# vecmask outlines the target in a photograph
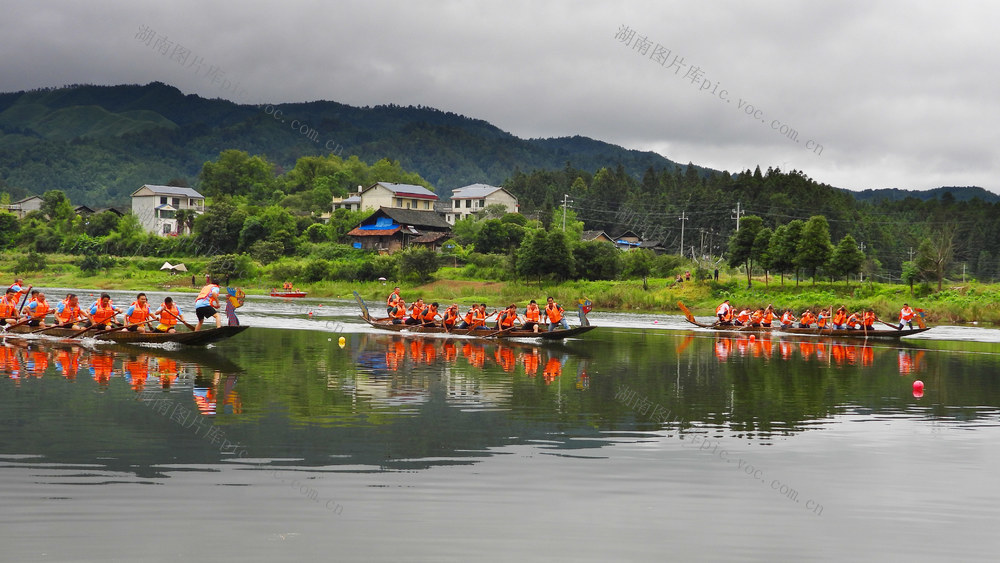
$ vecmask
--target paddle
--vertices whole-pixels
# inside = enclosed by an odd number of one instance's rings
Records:
[[[898,330],[901,330],[901,326],[891,324],[876,317],[876,320],[886,325],[891,328]]]
[[[142,322],[135,323],[128,325],[123,325],[118,327],[107,329],[102,330],[95,332],[92,336],[97,336],[103,334],[122,330],[138,326],[150,321],[140,321]]]
[[[513,326],[512,326],[507,328],[499,330],[496,331],[486,335],[484,335],[484,338],[491,338],[512,330],[517,327]]]
[[[34,330],[30,332],[31,334],[38,333],[52,329],[57,328],[64,328],[70,326],[77,321],[69,321],[67,322],[55,325]]]
[[[91,326],[81,330],[77,332],[67,336],[67,338],[74,338],[98,327],[98,323]],[[117,321],[109,319],[107,323],[100,323],[103,324],[110,324]],[[122,328],[120,326],[116,328]],[[113,330],[115,329],[110,329]]]
[[[13,328],[24,325],[32,320],[29,316],[29,318],[11,325],[4,325],[3,329],[4,331],[5,332],[12,328]]]
[[[174,314],[170,311],[161,307],[162,311],[168,314],[174,318],[181,321],[189,330],[194,331],[195,327],[186,321]],[[150,322],[149,320],[145,322]]]
[[[21,303],[20,307],[18,309],[18,315],[20,315],[23,309],[33,286],[29,285],[27,291],[26,291]]]

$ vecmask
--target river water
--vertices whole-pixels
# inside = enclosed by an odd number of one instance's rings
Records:
[[[721,335],[689,328],[675,315],[590,314],[597,330],[567,342],[486,342],[463,338],[411,337],[379,333],[358,321],[354,302],[249,298],[239,317],[254,328],[209,348],[138,347],[6,337],[0,351],[0,561],[221,560],[467,561],[471,560],[692,561],[996,560],[1000,489],[993,471],[1000,461],[1000,330],[941,327],[902,342]]]

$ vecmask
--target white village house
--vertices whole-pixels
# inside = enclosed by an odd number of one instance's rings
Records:
[[[333,210],[340,208],[345,208],[353,210],[376,210],[382,207],[391,208],[434,211],[438,196],[426,188],[416,185],[387,182],[378,182],[366,188],[358,187],[358,193],[346,199],[338,198],[333,198]]]
[[[454,225],[456,221],[476,212],[481,211],[490,205],[497,204],[503,205],[508,213],[518,213],[518,199],[505,188],[479,183],[470,185],[455,189],[451,197],[452,206],[446,210],[446,221],[450,224]]]
[[[155,185],[146,184],[132,193],[132,211],[137,217],[147,232],[163,235],[181,234],[178,230],[176,212],[180,210],[192,210],[199,215],[205,212],[205,197],[192,188]]]

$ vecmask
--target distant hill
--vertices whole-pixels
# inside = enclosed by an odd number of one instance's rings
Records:
[[[655,153],[631,150],[585,137],[525,140],[483,121],[427,107],[378,106],[358,108],[330,101],[283,104],[265,108],[183,94],[177,88],[157,82],[144,85],[94,86],[88,85],[0,94],[0,189],[13,195],[61,188],[75,204],[129,206],[129,194],[144,183],[164,184],[173,179],[184,179],[195,187],[203,162],[214,160],[223,149],[237,149],[264,156],[286,170],[301,156],[327,154],[356,155],[370,163],[382,158],[396,160],[432,183],[441,197],[449,197],[452,189],[476,182],[499,184],[518,170],[560,169],[568,164],[588,172],[622,163],[627,173],[639,179],[649,167],[673,169],[678,164]]]
[[[875,202],[880,201],[898,201],[912,197],[923,201],[927,201],[941,198],[946,194],[951,194],[955,201],[969,201],[977,198],[987,203],[995,203],[1000,202],[1000,195],[975,186],[967,187],[942,187],[924,191],[898,189],[894,188],[878,189],[869,189],[854,193],[855,199],[859,201]]]

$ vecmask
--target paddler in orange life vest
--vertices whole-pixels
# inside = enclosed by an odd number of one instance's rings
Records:
[[[535,300],[531,300],[526,309],[524,315],[524,321],[522,329],[527,330],[531,330],[536,333],[539,331],[540,316],[541,312]]]
[[[12,288],[8,288],[2,298],[0,298],[0,326],[4,326],[16,324],[18,316],[18,298],[20,294]]]
[[[50,309],[49,305],[46,301],[44,293],[38,292],[35,298],[28,305],[26,315],[31,318],[26,324],[31,327],[39,327],[43,328],[46,326],[44,320]]]
[[[749,309],[745,308],[739,312],[739,313],[736,317],[734,324],[738,326],[746,326],[750,322],[751,316]]]
[[[126,330],[136,332],[147,332],[146,322],[156,320],[149,309],[147,296],[143,293],[139,293],[136,299],[125,312],[125,322],[127,326]]]
[[[717,307],[716,312],[718,318],[717,325],[728,325],[732,324],[733,312],[733,308],[730,304],[728,299],[726,299]]]
[[[114,307],[111,301],[110,295],[106,293],[102,293],[98,301],[93,304],[90,309],[89,314],[91,326],[100,330],[109,328],[112,323],[117,324],[116,316],[122,312]]]
[[[799,328],[810,328],[815,319],[814,314],[808,309],[802,313],[799,324]]]
[[[790,309],[786,309],[782,316],[781,321],[781,328],[791,328],[796,321],[795,317]]]
[[[437,302],[433,302],[425,308],[421,317],[424,325],[427,326],[435,326],[435,322],[436,318],[440,315],[438,311],[439,304]]]
[[[405,301],[400,297],[396,302],[396,306],[389,315],[391,319],[393,324],[403,324],[407,313]]]
[[[178,306],[173,302],[172,298],[168,296],[164,300],[160,307],[152,314],[161,321],[154,330],[160,333],[176,333],[176,325],[178,321],[184,321],[182,312]]]
[[[66,298],[58,303],[55,312],[55,317],[58,324],[74,329],[79,328],[76,323],[86,317],[79,305],[78,297],[72,293],[68,293]]]
[[[868,311],[864,312],[862,318],[862,322],[864,326],[867,330],[874,330],[874,324],[876,319],[876,315],[873,309],[869,309]]]
[[[17,278],[13,284],[9,288],[18,294],[17,299],[21,299],[19,297],[29,292],[30,288],[25,288],[23,279]]]
[[[405,324],[410,325],[419,325],[424,323],[422,316],[425,308],[422,298],[418,298],[413,304],[410,309],[410,316],[405,320]]]
[[[569,330],[569,326],[564,314],[564,310],[559,304],[554,301],[553,297],[549,296],[547,299],[547,304],[545,308],[544,313],[548,320],[548,332],[552,332],[557,325],[561,325],[565,330]]]
[[[777,317],[773,309],[773,306],[769,304],[764,311],[762,317],[761,326],[766,327],[771,327],[773,320]]]
[[[442,318],[442,325],[449,330],[456,327],[455,326],[458,321],[458,304],[452,304],[446,309]]]
[[[221,321],[217,309],[220,307],[219,300],[220,287],[214,283],[210,276],[206,276],[206,284],[201,290],[197,297],[194,305],[196,314],[198,321],[194,331],[200,330],[205,319],[214,317],[216,328],[221,327]]]
[[[904,324],[908,325],[909,329],[913,329],[913,319],[915,316],[914,310],[905,302],[899,314],[899,324],[896,330],[902,330]]]
[[[388,317],[395,317],[394,312],[398,304],[401,299],[400,294],[400,289],[397,285],[393,290],[388,297],[386,303],[386,309]]]
[[[496,330],[503,330],[513,328],[518,316],[516,304],[511,304],[504,310],[498,314],[496,326]]]

